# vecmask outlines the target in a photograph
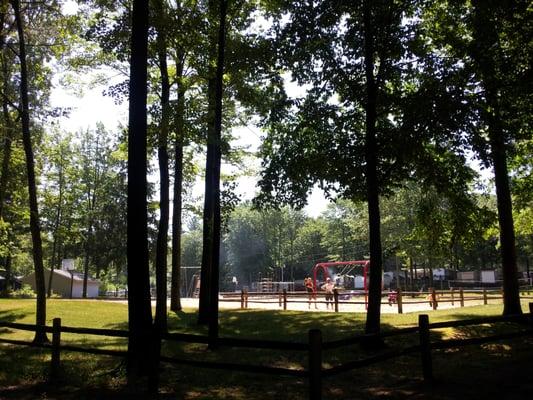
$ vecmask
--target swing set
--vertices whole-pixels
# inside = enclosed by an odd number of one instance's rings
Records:
[[[340,268],[339,275],[346,275],[353,271],[356,267],[362,267],[363,271],[363,285],[365,297],[365,308],[369,307],[368,306],[368,281],[367,283],[368,270],[370,266],[370,260],[358,260],[354,261],[328,262],[317,263],[312,269],[314,290],[316,293],[317,289],[317,276],[320,271],[322,272],[324,282],[329,276],[329,268]]]

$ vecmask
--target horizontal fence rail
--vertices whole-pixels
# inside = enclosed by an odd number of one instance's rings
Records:
[[[529,303],[529,314],[502,316],[494,316],[453,321],[430,323],[428,314],[420,314],[418,326],[396,329],[372,335],[359,335],[332,341],[322,341],[321,331],[313,329],[309,331],[308,343],[216,337],[216,346],[273,350],[306,351],[308,356],[308,368],[286,368],[263,365],[197,360],[165,356],[160,356],[159,361],[177,365],[186,365],[194,367],[219,369],[231,371],[306,378],[309,380],[309,398],[313,400],[321,400],[322,386],[322,379],[396,358],[420,352],[423,378],[428,381],[433,380],[432,359],[432,351],[513,339],[533,335],[533,303]],[[52,334],[52,343],[37,344],[27,341],[0,338],[0,343],[37,347],[51,349],[52,355],[50,370],[50,377],[53,381],[59,373],[61,351],[65,351],[117,357],[127,357],[127,351],[110,349],[88,348],[67,344],[61,344],[61,333],[82,334],[124,338],[129,336],[128,331],[123,330],[88,328],[62,326],[60,318],[55,318],[52,326],[46,326],[0,321],[0,327],[28,331],[43,331]],[[347,361],[327,368],[323,367],[322,357],[323,351],[407,334],[419,334],[419,344],[400,348],[395,348],[360,359]],[[494,323],[512,323],[520,325],[519,331],[479,337],[431,341],[430,330],[437,329],[481,325]],[[167,333],[160,336],[164,340],[187,343],[210,344],[208,336],[182,333]]]
[[[284,290],[280,292],[249,292],[243,289],[240,293],[236,292],[220,293],[219,303],[240,303],[240,309],[253,308],[253,305],[275,305],[284,310],[290,309],[292,305],[308,304],[308,308],[315,308],[319,305],[326,305],[328,310],[329,305],[334,312],[339,312],[339,305],[347,306],[352,305],[368,305],[365,292],[361,290],[346,290],[334,289],[333,300],[327,301],[325,291],[310,293],[303,291],[290,291]],[[475,289],[453,288],[449,290],[439,290],[431,288],[427,291],[405,291],[399,290],[383,293],[381,305],[396,306],[399,314],[403,313],[404,306],[426,304],[433,309],[436,310],[440,304],[446,303],[463,307],[469,302],[482,303],[486,305],[492,300],[498,300],[503,298],[503,292],[502,288],[489,289],[485,288]],[[522,295],[521,299],[533,299],[533,296]]]

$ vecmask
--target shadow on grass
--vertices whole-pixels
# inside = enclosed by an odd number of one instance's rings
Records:
[[[533,390],[528,380],[533,342],[521,340],[438,351],[433,353],[435,381],[432,385],[424,385],[421,378],[420,357],[417,353],[352,371],[324,380],[324,398],[346,399],[403,398],[429,399],[528,398],[526,390]],[[137,393],[129,393],[124,385],[124,372],[117,368],[123,360],[117,358],[62,352],[62,371],[64,387],[49,387],[38,383],[46,380],[49,353],[21,347],[0,347],[0,387],[13,386],[8,390],[0,393],[0,398],[35,399],[46,393],[48,399],[100,399],[145,398]],[[275,399],[304,399],[308,397],[308,385],[305,379],[268,376],[192,367],[179,367],[161,364],[161,399],[243,399],[252,400]],[[321,329],[325,340],[334,340],[363,333],[366,315],[264,310],[223,310],[220,315],[220,336],[225,337],[307,342],[308,329]],[[165,342],[163,349],[164,354],[201,360],[243,363],[291,368],[305,368],[307,364],[307,352],[222,348],[216,351],[209,351],[205,345]],[[186,310],[169,316],[169,330],[175,332],[206,334],[206,328],[196,325],[197,313]],[[325,367],[370,356],[356,345],[324,352]],[[489,324],[481,326],[455,328],[451,335],[464,338],[496,334],[505,329],[517,329],[507,324]],[[82,337],[76,340],[73,336],[65,336],[65,341],[71,344],[109,348],[125,346],[126,340],[118,338]],[[417,344],[418,334],[412,334],[387,339],[388,349]],[[477,316],[466,313],[458,313],[445,317],[451,319],[469,319]],[[450,332],[432,331],[432,341],[451,336]],[[110,329],[128,329],[125,321],[105,325]],[[382,324],[382,330],[396,329],[391,324]],[[18,364],[20,369],[10,373],[12,364]]]
[[[0,321],[3,322],[16,322],[24,318],[30,314],[19,310],[0,310]],[[0,328],[0,335],[5,333],[9,333],[13,332],[13,330],[9,328]]]

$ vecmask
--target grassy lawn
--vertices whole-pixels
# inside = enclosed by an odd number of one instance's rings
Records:
[[[424,399],[489,398],[522,399],[529,398],[533,385],[530,374],[533,357],[533,340],[529,338],[433,352],[435,382],[431,386],[422,383],[419,355],[406,356],[324,380],[324,399],[411,398]],[[62,352],[62,384],[54,387],[46,386],[50,351],[18,346],[0,345],[0,399],[52,399],[135,398],[135,392],[124,388],[124,364],[119,358]],[[303,379],[164,365],[161,374],[161,399],[307,399],[307,381]],[[364,331],[365,314],[256,310],[222,310],[220,317],[220,336],[303,342],[307,341],[308,330],[314,328],[322,329],[324,341],[346,337]],[[302,352],[223,348],[212,352],[199,344],[164,343],[163,353],[198,360],[225,361],[305,369],[308,357]],[[114,302],[68,300],[50,300],[47,307],[48,325],[54,317],[60,317],[64,326],[127,329],[127,305]],[[34,300],[14,300],[0,299],[0,320],[34,324]],[[500,314],[502,310],[501,304],[429,312],[431,322],[445,321]],[[508,324],[488,324],[481,326],[433,331],[433,339],[481,336],[517,328]],[[103,348],[126,349],[126,342],[122,339],[70,334],[62,334],[63,343]],[[185,310],[177,314],[169,314],[169,331],[205,334],[205,329],[197,326],[195,310]],[[370,355],[358,346],[324,352],[324,365],[328,366]],[[416,325],[418,314],[386,314],[381,316],[383,330]],[[413,334],[387,340],[388,349],[418,343],[418,336]],[[0,328],[0,337],[30,341],[33,333]],[[524,301],[523,310],[529,309]]]

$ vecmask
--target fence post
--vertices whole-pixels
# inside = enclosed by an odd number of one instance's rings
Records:
[[[245,307],[243,307],[247,309],[248,307],[248,290],[246,290],[245,293]]]
[[[486,288],[483,288],[483,295],[484,305],[487,305],[488,303],[487,293]]]
[[[283,309],[286,310],[287,310],[287,300],[288,302],[287,293],[287,289],[283,289]]]
[[[245,296],[243,288],[241,291],[241,304],[240,308],[243,309],[244,307],[244,300]]]
[[[460,288],[460,306],[463,307],[464,307],[464,295],[463,288]]]
[[[452,286],[451,291],[451,304],[453,307],[454,303],[454,290]]]
[[[419,317],[419,335],[421,356],[423,375],[424,381],[431,381],[433,378],[432,368],[431,347],[430,339],[429,322],[429,318],[427,314],[420,314]]]
[[[309,400],[321,400],[322,396],[322,335],[320,330],[316,329],[311,329],[309,332],[309,387]]]
[[[50,381],[56,381],[59,375],[60,361],[60,353],[61,331],[61,318],[53,318],[52,345],[51,363],[50,376]]]
[[[400,287],[398,287],[397,292],[397,297],[396,301],[397,301],[398,312],[399,314],[403,314],[403,307],[402,296],[402,292]]]
[[[338,289],[335,288],[333,291],[334,301],[334,308],[335,312],[339,312],[339,298]]]
[[[282,307],[282,296],[283,296],[282,292],[279,292],[278,297],[279,307]]]
[[[437,310],[438,304],[437,297],[436,293],[435,288],[432,288],[431,290],[432,306],[433,310]]]

